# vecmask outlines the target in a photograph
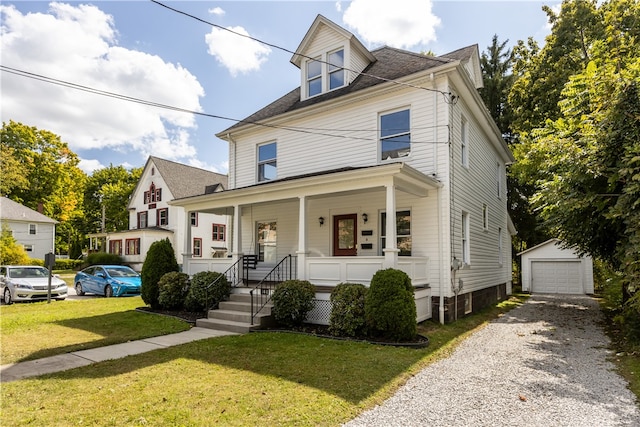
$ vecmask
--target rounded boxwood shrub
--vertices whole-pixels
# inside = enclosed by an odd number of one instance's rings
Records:
[[[289,327],[298,326],[303,323],[307,315],[314,308],[315,288],[309,281],[293,280],[288,280],[278,285],[275,290],[272,296],[273,307],[272,312],[273,317],[277,323]]]
[[[370,287],[365,299],[365,312],[366,322],[369,334],[378,337],[400,341],[413,340],[417,334],[416,311],[413,288],[410,279],[407,274],[402,271],[394,269],[386,269],[377,271],[371,281]]]
[[[184,304],[185,298],[189,283],[189,277],[187,274],[179,272],[169,272],[162,276],[158,283],[159,291],[159,295],[158,299],[159,305],[162,309],[171,310],[181,309]]]
[[[152,308],[156,309],[160,308],[158,300],[159,294],[158,282],[163,275],[172,271],[177,272],[179,268],[172,245],[168,238],[166,238],[152,243],[148,251],[141,270],[141,296],[144,302]]]
[[[207,310],[216,306],[230,294],[231,290],[231,285],[226,277],[223,273],[205,271],[197,273],[192,277],[188,292],[185,301],[185,308],[190,311],[198,312]],[[208,287],[215,282],[211,288]]]
[[[340,336],[355,336],[362,335],[366,326],[365,317],[365,297],[368,289],[363,285],[355,283],[340,283],[331,292],[330,299],[332,307],[331,309],[329,330],[333,335]]]

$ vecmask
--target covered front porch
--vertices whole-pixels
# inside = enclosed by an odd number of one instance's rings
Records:
[[[340,283],[351,282],[369,285],[372,277],[379,269],[396,268],[407,273],[418,291],[428,289],[433,280],[439,280],[440,236],[438,224],[439,207],[437,194],[441,185],[438,181],[402,163],[394,163],[379,166],[344,169],[330,172],[267,182],[262,184],[174,201],[188,212],[206,212],[229,215],[231,228],[228,234],[232,249],[230,257],[222,259],[198,259],[191,256],[191,235],[186,232],[186,238],[183,271],[191,275],[201,271],[224,272],[244,256],[252,255],[258,261],[253,280],[260,280],[260,276],[287,256],[293,256],[297,278],[309,281],[320,290],[318,298],[328,300],[329,289]]]

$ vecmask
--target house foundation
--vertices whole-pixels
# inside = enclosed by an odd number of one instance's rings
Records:
[[[456,303],[456,297],[446,297],[444,300],[445,315],[444,316],[445,323],[450,323],[456,320],[456,311],[458,320],[459,319],[470,314],[475,313],[487,307],[507,298],[507,284],[503,283],[495,286],[479,290],[458,295]],[[437,313],[439,309],[439,298],[435,296],[432,300],[432,312]]]

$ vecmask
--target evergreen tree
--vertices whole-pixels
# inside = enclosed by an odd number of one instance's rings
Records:
[[[172,245],[168,238],[152,243],[147,253],[141,272],[141,278],[142,282],[141,289],[141,297],[146,304],[155,309],[160,308],[159,301],[159,288],[158,284],[163,275],[170,272],[178,272],[179,268]]]

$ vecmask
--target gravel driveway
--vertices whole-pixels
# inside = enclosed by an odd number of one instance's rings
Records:
[[[428,367],[412,378],[390,399],[348,423],[347,426],[469,426],[640,426],[640,410],[633,395],[626,387],[626,382],[613,371],[614,365],[606,359],[613,354],[607,347],[610,343],[599,324],[603,319],[597,302],[588,296],[534,295],[524,305],[513,310],[465,340],[452,356]]]

